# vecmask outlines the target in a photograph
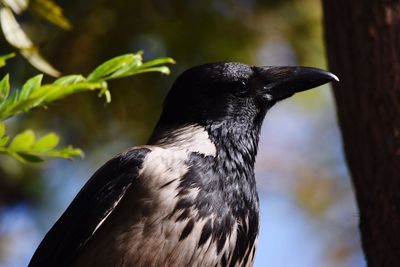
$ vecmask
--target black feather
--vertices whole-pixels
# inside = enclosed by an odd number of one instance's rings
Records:
[[[95,173],[78,194],[67,209],[60,218],[46,235],[37,249],[28,266],[31,267],[69,266],[81,249],[90,238],[98,225],[115,207],[116,202],[122,197],[135,180],[144,158],[151,150],[144,148],[131,150],[114,158],[109,161]]]
[[[187,237],[191,232],[193,230],[194,224],[194,220],[192,219],[190,219],[189,222],[188,222],[183,230],[179,239],[179,241],[181,241]]]

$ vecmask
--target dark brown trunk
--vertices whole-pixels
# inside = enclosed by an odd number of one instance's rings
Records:
[[[334,92],[339,122],[342,132],[344,147],[356,194],[357,201],[360,212],[360,226],[363,248],[369,266],[400,266],[400,1],[366,0],[323,0],[325,34],[330,70],[339,76],[341,82],[334,85]]]

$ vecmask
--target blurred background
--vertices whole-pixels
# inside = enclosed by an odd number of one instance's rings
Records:
[[[303,65],[326,68],[323,36],[321,7],[319,0],[238,0],[166,1],[156,0],[116,1],[94,0],[58,0],[58,4],[63,7],[65,15],[72,21],[73,29],[65,31],[27,16],[18,17],[21,24],[31,32],[46,58],[64,74],[80,73],[85,74],[105,60],[118,55],[143,50],[145,59],[166,56],[173,57],[177,62],[170,76],[147,74],[110,82],[112,102],[107,105],[93,93],[74,95],[44,109],[21,115],[6,122],[8,129],[17,132],[29,127],[38,132],[50,129],[60,134],[66,144],[72,144],[83,149],[86,155],[84,159],[66,160],[48,160],[44,163],[24,165],[7,156],[0,155],[0,267],[17,267],[26,266],[35,249],[47,231],[61,214],[91,174],[109,158],[128,147],[145,143],[159,115],[163,98],[177,75],[187,68],[197,64],[214,61],[236,61],[258,65]],[[256,172],[261,204],[261,230],[255,266],[281,267],[322,266],[365,266],[358,233],[358,214],[348,172],[344,160],[339,130],[337,125],[333,100],[329,86],[299,94],[275,106],[268,114],[262,133]],[[12,60],[4,71],[10,72],[13,84],[16,88],[38,72],[20,56]],[[0,55],[14,50],[1,38]]]

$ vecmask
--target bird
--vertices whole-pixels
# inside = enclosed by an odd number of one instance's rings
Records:
[[[130,148],[112,158],[96,171],[76,196],[62,215],[44,237],[30,261],[29,267],[70,267],[182,266],[253,266],[259,229],[259,204],[254,169],[262,123],[268,110],[278,102],[295,94],[338,79],[333,73],[316,68],[293,66],[252,66],[236,62],[218,62],[198,65],[183,72],[174,82],[165,99],[161,115],[147,144]]]

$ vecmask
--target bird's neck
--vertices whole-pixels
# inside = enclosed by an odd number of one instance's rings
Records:
[[[257,154],[260,131],[260,127],[251,125],[247,122],[229,121],[225,121],[221,122],[214,122],[206,125],[205,127],[211,140],[215,145],[218,152],[217,158],[234,162],[237,164],[247,164],[252,169],[254,168],[255,160]]]
[[[258,144],[260,131],[260,127],[249,127],[248,122],[241,123],[237,121],[233,122],[227,121],[223,121],[225,122],[209,124],[206,128],[212,141],[216,146],[217,150],[217,154],[215,158],[215,168],[221,180],[220,186],[227,192],[230,192],[228,198],[231,204],[232,211],[235,217],[240,218],[245,218],[248,216],[257,216],[258,210],[258,195],[256,189],[256,184],[254,170],[254,166],[258,148]]]
[[[249,127],[248,122],[228,121],[216,122],[214,122],[203,125],[188,125],[169,127],[156,127],[156,128],[149,142],[150,145],[156,145],[164,148],[176,150],[185,150],[188,155],[189,165],[198,165],[199,160],[203,162],[201,164],[205,169],[201,171],[205,173],[211,171],[213,174],[212,179],[220,186],[214,189],[210,188],[208,190],[225,190],[228,188],[230,192],[235,193],[230,197],[233,203],[240,200],[240,204],[236,205],[234,209],[243,209],[251,203],[258,205],[254,167],[258,146],[260,127]],[[197,162],[189,162],[191,158]],[[207,188],[210,185],[202,185]]]
[[[258,233],[259,211],[259,204],[254,173],[254,166],[259,136],[259,128],[248,128],[245,123],[213,122],[205,125],[187,125],[180,127],[157,127],[149,143],[155,145],[172,149],[184,150],[192,153],[187,153],[187,157],[184,163],[188,166],[188,172],[179,180],[179,184],[176,190],[177,203],[171,216],[177,216],[177,220],[186,220],[185,214],[196,214],[196,220],[205,221],[206,227],[210,227],[209,234],[212,243],[216,243],[218,253],[229,255],[233,252],[232,261],[242,261],[254,248],[254,244]],[[205,244],[208,237],[197,241],[200,247]],[[224,248],[229,243],[230,249]]]
[[[195,124],[190,124],[166,126],[157,126],[152,135],[148,143],[151,145],[157,145],[162,147],[183,150],[202,154],[206,156],[211,156],[224,161],[231,161],[240,164],[246,163],[253,169],[257,153],[260,130],[260,127],[250,127],[247,122],[240,123],[240,122],[223,121],[221,122],[210,122],[203,125]]]
[[[189,153],[193,152],[202,154],[206,156],[216,156],[216,146],[211,140],[209,135],[205,128],[199,125],[191,124],[187,124],[183,125],[163,126],[157,126],[147,144],[159,146],[163,148],[185,151]]]

